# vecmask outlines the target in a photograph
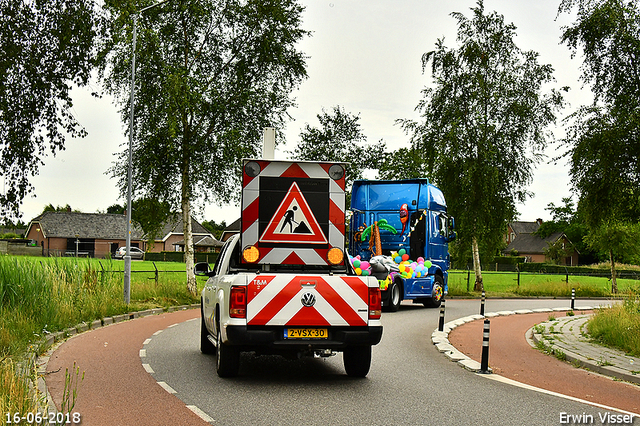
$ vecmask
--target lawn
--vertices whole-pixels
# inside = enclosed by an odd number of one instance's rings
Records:
[[[514,272],[502,272],[482,271],[485,292],[487,296],[494,297],[570,297],[572,289],[576,289],[576,297],[611,297],[611,281],[605,277],[585,276],[568,276],[568,283],[565,275],[551,275],[532,273],[520,273],[518,283],[518,274]],[[479,297],[479,292],[473,292],[474,280],[474,274],[466,271],[452,270],[449,274],[449,296],[466,296]],[[619,292],[624,295],[630,292],[638,292],[640,288],[640,281],[629,279],[617,279]],[[469,276],[469,284],[466,283]]]

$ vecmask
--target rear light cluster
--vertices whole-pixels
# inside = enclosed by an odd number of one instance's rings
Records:
[[[369,319],[381,319],[381,292],[379,287],[369,287]]]
[[[246,293],[246,286],[232,286],[230,291],[229,312],[229,316],[232,318],[246,318],[246,306],[247,302]]]

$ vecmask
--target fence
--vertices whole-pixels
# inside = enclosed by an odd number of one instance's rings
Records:
[[[597,269],[585,267],[576,267],[536,263],[507,264],[503,263],[496,263],[489,265],[481,265],[481,270],[485,272],[509,274],[516,273],[517,286],[520,287],[520,283],[521,273],[547,275],[564,275],[564,281],[568,283],[570,276],[581,277],[595,277],[611,279],[611,270]],[[466,270],[450,270],[448,274],[466,274],[467,288],[467,292],[470,292],[471,283],[474,279],[472,265],[468,264]],[[632,270],[618,270],[616,273],[616,279],[625,279],[640,280],[640,271]]]

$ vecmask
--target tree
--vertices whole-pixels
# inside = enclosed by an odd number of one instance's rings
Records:
[[[339,106],[334,106],[330,114],[323,108],[321,113],[317,115],[320,127],[313,127],[307,122],[300,134],[300,141],[294,150],[289,152],[293,158],[302,160],[348,162],[348,167],[346,177],[346,185],[349,189],[353,181],[364,177],[365,170],[376,170],[380,168],[384,158],[385,143],[381,140],[377,144],[369,145],[359,122],[360,116],[349,113]]]
[[[624,256],[638,256],[640,253],[640,244],[637,243],[640,238],[640,225],[624,223],[614,220],[610,220],[602,223],[585,237],[587,244],[594,249],[606,252],[609,258],[611,269],[612,293],[618,293],[616,274],[616,261],[620,259]]]
[[[213,234],[215,238],[219,239],[224,231],[227,227],[226,221],[222,220],[219,224],[214,221],[215,220],[207,221],[206,220],[201,223],[203,227]]]
[[[577,21],[564,29],[562,41],[567,44],[575,56],[579,50],[584,59],[581,78],[584,83],[590,85],[594,94],[593,104],[583,106],[566,120],[570,123],[564,142],[569,148],[566,154],[570,158],[572,178],[589,233],[585,239],[589,246],[607,253],[611,264],[613,286],[611,290],[616,290],[615,277],[615,260],[621,253],[621,240],[631,244],[626,250],[634,250],[637,245],[629,236],[640,218],[640,162],[637,154],[640,150],[640,141],[638,133],[640,126],[640,66],[637,59],[640,54],[640,12],[637,1],[624,2],[619,0],[563,0],[558,13],[577,11]]]
[[[40,1],[18,0],[0,0],[0,118],[0,176],[4,179],[5,192],[0,195],[0,216],[10,215],[20,217],[20,206],[25,196],[34,190],[28,179],[37,174],[48,151],[53,154],[65,148],[65,133],[75,137],[84,137],[86,132],[73,116],[70,92],[72,83],[79,86],[87,85],[93,64],[92,46],[95,34],[94,27],[94,2],[90,0],[50,0]]]
[[[558,264],[565,258],[569,256],[573,253],[573,246],[570,244],[565,244],[562,238],[558,240],[553,242],[547,242],[547,247],[543,249],[545,256],[550,259],[553,264]]]
[[[505,24],[503,16],[493,12],[485,15],[482,0],[472,10],[473,17],[469,19],[460,13],[452,13],[458,24],[458,49],[448,49],[441,38],[437,41],[435,50],[424,54],[422,58],[423,72],[430,63],[434,87],[426,87],[422,92],[424,96],[416,108],[421,113],[422,123],[406,120],[399,121],[406,132],[411,134],[412,149],[423,159],[423,175],[431,176],[444,192],[450,212],[457,217],[458,247],[471,247],[475,273],[475,291],[483,289],[480,264],[480,247],[492,254],[503,239],[506,223],[516,217],[516,202],[523,202],[529,194],[526,189],[531,180],[534,166],[541,160],[543,150],[552,135],[545,129],[555,121],[556,113],[563,105],[562,95],[555,89],[543,94],[542,87],[553,82],[551,65],[538,65],[538,54],[533,51],[522,51],[513,42],[516,27],[512,24]]]
[[[263,127],[273,126],[281,130],[287,117],[286,109],[294,104],[290,94],[306,76],[305,56],[296,49],[297,42],[309,33],[300,28],[302,7],[293,0],[231,0],[222,2],[211,0],[174,0],[146,11],[140,16],[137,55],[137,106],[133,130],[135,138],[133,161],[135,198],[142,196],[168,203],[174,209],[180,210],[183,217],[186,255],[187,287],[194,295],[197,291],[193,267],[193,245],[191,227],[192,203],[224,202],[239,198],[240,158],[257,155]],[[115,96],[121,106],[122,120],[128,122],[129,112],[132,12],[141,8],[134,3],[109,1],[105,6],[107,14],[101,69],[107,91]],[[120,188],[125,189],[127,156],[125,151],[112,169],[114,176],[120,177]]]

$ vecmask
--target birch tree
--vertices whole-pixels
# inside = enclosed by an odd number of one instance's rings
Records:
[[[423,90],[423,98],[416,108],[421,114],[421,121],[400,120],[401,125],[411,136],[411,151],[422,157],[423,173],[437,183],[445,194],[449,210],[456,218],[458,248],[471,247],[475,276],[474,291],[483,289],[480,253],[482,245],[492,253],[504,234],[507,222],[513,220],[517,214],[516,203],[524,201],[530,194],[527,190],[535,166],[543,157],[543,151],[552,135],[546,128],[556,120],[556,113],[563,105],[563,97],[557,89],[542,90],[554,82],[552,66],[538,64],[538,54],[534,51],[524,51],[514,43],[516,25],[505,23],[503,16],[495,12],[485,14],[484,3],[479,0],[470,18],[460,13],[451,13],[458,25],[457,48],[447,48],[443,39],[438,39],[434,50],[424,54],[422,58],[423,71],[430,68],[433,83]]]
[[[292,0],[170,0],[160,6],[147,10],[139,17],[136,55],[137,81],[135,109],[134,136],[133,168],[134,198],[145,197],[168,203],[183,214],[188,290],[195,294],[197,289],[193,268],[193,244],[191,220],[195,205],[206,203],[224,203],[239,198],[240,158],[257,155],[264,126],[282,128],[287,118],[286,109],[294,104],[290,94],[306,76],[306,58],[295,46],[308,33],[301,28],[302,7]],[[121,108],[123,122],[128,122],[129,112],[131,42],[133,14],[150,3],[108,0],[106,4],[105,28],[101,72],[107,91],[115,96]],[[126,189],[126,150],[111,170],[119,178],[122,191]]]

